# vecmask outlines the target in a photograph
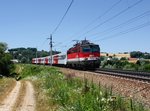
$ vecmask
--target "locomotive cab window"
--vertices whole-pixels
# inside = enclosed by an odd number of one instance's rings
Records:
[[[83,52],[91,52],[91,48],[88,46],[83,46],[82,49]]]
[[[90,48],[91,46],[91,51],[94,52],[100,52],[100,49],[98,45],[91,45]]]
[[[83,52],[100,52],[100,49],[98,45],[90,45],[88,46],[83,46],[82,49]]]

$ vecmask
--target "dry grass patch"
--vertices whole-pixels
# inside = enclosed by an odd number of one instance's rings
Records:
[[[16,81],[14,79],[10,78],[3,78],[1,79],[0,80],[0,101],[1,99],[0,103],[1,105],[1,103],[8,95],[15,86],[16,85]]]

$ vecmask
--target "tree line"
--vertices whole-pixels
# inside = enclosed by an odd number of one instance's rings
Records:
[[[130,56],[133,58],[137,58],[150,59],[150,53],[137,51],[134,51],[130,53]]]
[[[35,48],[30,48],[32,47],[26,48],[21,48],[23,47],[19,48],[15,48],[11,49],[8,50],[11,55],[12,55],[13,59],[17,59],[20,63],[31,63],[32,59],[32,58],[41,57],[49,56],[50,54],[50,52],[42,50],[43,51],[39,51]],[[52,54],[57,54],[61,52],[58,51],[52,51]]]

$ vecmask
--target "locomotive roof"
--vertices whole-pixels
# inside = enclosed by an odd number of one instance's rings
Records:
[[[81,45],[79,46],[86,45],[97,45],[93,43],[92,43],[87,40],[82,40],[82,41],[74,45],[75,46]]]
[[[80,42],[73,45],[74,46],[68,49],[70,50],[77,47],[90,45],[98,45],[93,43],[92,43],[85,39],[86,40],[83,40]]]

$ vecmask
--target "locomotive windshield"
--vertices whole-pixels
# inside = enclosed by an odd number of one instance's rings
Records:
[[[92,51],[93,52],[100,52],[100,49],[98,45],[92,45],[90,46]]]
[[[82,49],[83,52],[100,52],[100,49],[98,45],[89,45],[87,46],[83,46]]]
[[[83,46],[82,51],[85,52],[91,52],[91,50],[90,46]]]

